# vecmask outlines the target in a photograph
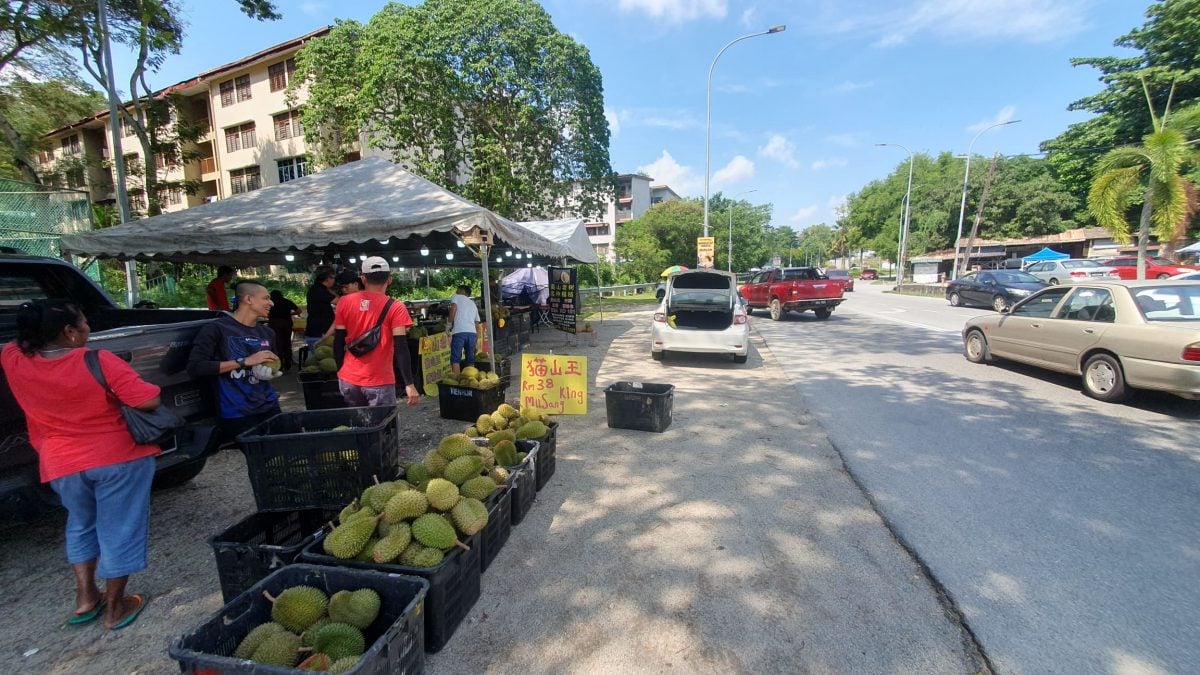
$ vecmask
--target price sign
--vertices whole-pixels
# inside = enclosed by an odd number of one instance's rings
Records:
[[[418,352],[422,367],[423,379],[423,389],[427,395],[434,396],[438,394],[437,386],[440,381],[452,373],[450,361],[450,336],[446,332],[420,338]]]
[[[521,384],[520,403],[538,412],[550,414],[583,415],[587,414],[587,358],[583,356],[531,354],[524,353],[521,362]]]
[[[697,237],[697,251],[698,267],[703,268],[710,268],[714,266],[715,246],[715,237]]]
[[[576,329],[579,300],[576,269],[564,267],[551,267],[548,269],[549,285],[548,307],[551,322],[559,330],[574,334]]]

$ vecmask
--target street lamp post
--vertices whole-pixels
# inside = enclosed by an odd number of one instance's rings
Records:
[[[876,147],[899,147],[909,154],[909,169],[906,192],[902,214],[902,223],[899,241],[899,249],[897,259],[897,288],[901,287],[905,266],[906,249],[911,209],[911,197],[914,162],[913,153],[905,146],[893,143],[877,143]]]
[[[967,200],[969,172],[973,150],[973,146],[980,136],[990,130],[998,127],[1017,123],[1021,120],[1011,120],[990,125],[978,132],[971,142],[966,157],[966,165],[960,203],[960,212],[955,242],[955,256],[952,271],[952,279],[957,279],[959,271],[959,243],[962,237],[965,213],[965,205]]]
[[[785,25],[775,25],[764,31],[744,35],[734,39],[727,44],[717,53],[709,67],[707,76],[706,93],[705,179],[704,188],[703,236],[709,237],[709,206],[711,154],[710,149],[711,125],[711,82],[713,69],[722,54],[730,47],[740,41],[755,37],[782,32],[787,29]]]
[[[732,215],[734,204],[731,200],[728,212],[729,223],[728,236],[728,246],[727,259],[728,271],[732,274]],[[757,191],[757,189],[752,189],[734,195],[734,197],[739,197],[743,195],[749,194]]]

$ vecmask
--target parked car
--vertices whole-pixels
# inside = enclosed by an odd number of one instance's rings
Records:
[[[1175,280],[1190,281],[1200,281],[1200,271],[1193,271],[1191,272],[1186,272],[1172,276],[1169,280],[1177,281]]]
[[[836,307],[844,300],[842,284],[831,280],[816,267],[793,267],[765,270],[755,274],[741,290],[741,294],[745,299],[748,313],[756,309],[768,309],[773,320],[783,320],[789,311],[801,312],[812,310],[819,319],[828,319]]]
[[[868,268],[863,268],[859,276],[860,280],[878,280],[878,272],[876,269]]]
[[[653,359],[662,361],[668,352],[681,352],[732,355],[734,363],[745,363],[748,355],[749,335],[748,319],[739,296],[734,275],[718,270],[690,270],[675,273],[668,279],[666,294],[654,316],[651,328],[652,340],[651,354]]]
[[[1068,259],[1064,260],[1036,262],[1024,268],[1024,271],[1052,285],[1090,280],[1114,279],[1119,278],[1114,268],[1102,265],[1099,261],[1087,259]]]
[[[1146,257],[1146,279],[1165,279],[1178,274],[1194,271],[1200,271],[1197,267],[1184,266],[1167,259],[1158,257]],[[1103,264],[1114,268],[1120,279],[1127,280],[1137,280],[1137,256],[1122,256],[1103,261]]]
[[[1009,313],[976,317],[967,322],[963,330],[965,356],[971,362],[980,363],[997,358],[1009,359],[1064,373],[1081,375],[1084,393],[1100,400],[1114,402],[1124,399],[1129,388],[1160,390],[1189,399],[1200,399],[1200,282],[1108,281],[1047,288],[1015,305]]]
[[[825,270],[825,275],[832,281],[841,282],[844,292],[854,292],[854,279],[847,270],[836,269]]]
[[[1045,287],[1047,283],[1025,272],[1013,270],[986,270],[971,272],[948,283],[945,293],[951,306],[978,305],[989,306],[998,312],[1002,312],[1018,301]]]

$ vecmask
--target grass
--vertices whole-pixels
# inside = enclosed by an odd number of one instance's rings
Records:
[[[602,309],[605,316],[627,311],[634,311],[651,309],[659,303],[653,292],[634,295],[606,297],[601,301],[597,296],[589,295],[581,300],[582,307],[579,316],[579,321],[599,319]]]

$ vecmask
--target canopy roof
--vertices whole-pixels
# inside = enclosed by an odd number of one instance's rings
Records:
[[[1045,247],[1038,252],[1023,258],[1024,261],[1029,262],[1054,261],[1058,260],[1069,259],[1070,255],[1065,253],[1061,253],[1053,250],[1047,247]]]
[[[345,253],[357,255],[387,255],[397,262],[413,266],[474,263],[474,255],[457,255],[453,263],[445,258],[445,253],[463,253],[455,239],[477,227],[493,233],[500,248],[512,248],[546,258],[568,258],[587,263],[597,260],[579,219],[522,224],[501,217],[382,158],[366,158],[302,178],[207,204],[106,229],[64,237],[61,248],[76,255],[109,258],[240,265],[281,264],[288,253],[298,260],[329,258]],[[521,267],[529,258],[520,258]]]
[[[1181,248],[1176,251],[1179,253],[1200,253],[1200,242],[1197,242],[1190,245]]]

